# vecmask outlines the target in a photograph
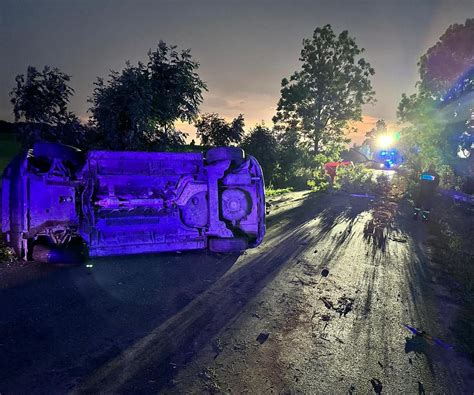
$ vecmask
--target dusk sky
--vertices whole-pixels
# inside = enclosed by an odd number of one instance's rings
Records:
[[[365,124],[361,129],[370,127],[377,119],[382,118],[393,124],[396,120],[396,107],[403,92],[412,93],[417,79],[417,60],[452,23],[464,23],[467,18],[474,16],[473,0],[445,1],[428,0],[270,1],[145,1],[58,0],[14,1],[0,0],[0,119],[13,120],[12,108],[8,98],[16,74],[25,73],[28,65],[57,67],[72,77],[71,85],[76,91],[69,108],[83,120],[87,119],[87,97],[91,95],[96,76],[106,77],[110,69],[121,71],[127,59],[133,63],[146,59],[147,50],[156,47],[160,39],[183,48],[191,48],[193,58],[200,63],[199,74],[208,86],[201,112],[217,112],[225,118],[232,118],[243,112],[248,128],[263,120],[270,125],[279,96],[281,79],[299,68],[298,58],[303,38],[310,36],[315,28],[329,23],[337,33],[347,28],[358,44],[366,49],[365,57],[374,68],[373,86],[376,92],[377,104],[363,108]],[[188,125],[180,126],[181,130],[193,130]]]

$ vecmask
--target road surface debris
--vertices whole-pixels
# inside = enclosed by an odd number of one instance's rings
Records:
[[[267,332],[262,332],[257,336],[256,341],[257,341],[261,344],[265,343],[269,337],[270,334]]]
[[[380,380],[376,378],[372,378],[370,381],[373,387],[375,393],[377,394],[381,394],[383,387],[383,386]]]
[[[333,303],[332,302],[332,301],[325,297],[321,297],[320,300],[325,304],[326,308],[331,309],[335,308],[334,307]]]
[[[340,298],[339,298],[338,302],[339,304],[334,310],[340,314],[340,317],[343,316],[345,317],[352,309],[353,304],[354,300],[350,298],[344,296]]]
[[[345,317],[353,308],[354,299],[352,298],[347,297],[344,295],[338,299],[338,304],[336,307],[334,304],[329,298],[325,297],[321,297],[319,298],[324,304],[326,308],[332,310],[336,311],[339,315],[340,317],[344,316]]]

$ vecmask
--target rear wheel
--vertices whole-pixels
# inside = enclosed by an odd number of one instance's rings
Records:
[[[241,238],[235,237],[237,238],[213,238],[209,239],[209,248],[211,252],[230,253],[241,252],[248,248],[248,242],[246,238]]]

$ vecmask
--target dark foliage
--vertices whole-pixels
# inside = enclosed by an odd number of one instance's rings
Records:
[[[203,146],[227,146],[240,143],[244,135],[244,119],[242,113],[231,122],[227,122],[216,113],[209,114],[203,114],[196,123],[196,134],[200,139]]]
[[[272,131],[263,125],[258,125],[253,129],[251,130],[249,134],[244,137],[241,146],[247,153],[255,157],[261,165],[265,179],[265,183],[269,186],[272,182],[273,176],[277,169],[278,163],[277,164],[278,154],[277,141],[273,135]]]
[[[69,86],[70,76],[62,72],[58,69],[45,66],[41,73],[34,66],[29,66],[26,75],[20,74],[15,77],[16,87],[10,92],[11,100],[16,121],[24,120],[28,122],[42,123],[55,126],[73,122],[77,122],[77,117],[73,114],[67,111],[67,106],[70,98],[75,91]]]
[[[175,46],[170,46],[161,41],[155,51],[149,51],[147,64],[140,63],[133,67],[128,61],[125,68],[121,73],[112,70],[107,81],[101,78],[97,80],[93,94],[89,100],[92,104],[90,111],[92,115],[92,124],[102,136],[101,143],[106,147],[115,149],[144,150],[167,149],[184,143],[185,134],[176,130],[173,125],[178,120],[190,123],[196,119],[203,92],[207,88],[196,72],[199,66],[192,58],[189,50],[178,52]]]
[[[420,80],[419,84],[421,90],[427,91],[436,96],[443,95],[464,72],[474,65],[474,19],[467,19],[465,24],[454,24],[449,26],[445,33],[441,36],[436,44],[428,49],[428,51],[420,58],[419,65]]]
[[[45,66],[41,73],[34,67],[29,65],[26,76],[21,74],[15,78],[16,86],[10,93],[16,123],[14,129],[18,140],[24,148],[31,147],[35,141],[43,140],[56,142],[83,147],[87,144],[89,130],[81,124],[76,116],[66,108],[74,91],[69,85],[70,76],[62,72],[58,69]]]
[[[419,64],[420,79],[417,83],[417,93],[410,95],[403,94],[397,112],[398,118],[406,125],[401,132],[403,144],[408,165],[416,172],[426,169],[429,164],[435,164],[442,175],[442,182],[448,181],[445,186],[453,186],[458,184],[459,180],[452,181],[454,168],[460,173],[472,177],[474,167],[472,159],[464,160],[457,157],[460,142],[459,137],[466,129],[467,119],[460,119],[455,105],[455,111],[440,110],[440,100],[451,86],[474,62],[474,19],[467,19],[465,24],[457,24],[449,26],[437,43],[433,46],[420,59]]]

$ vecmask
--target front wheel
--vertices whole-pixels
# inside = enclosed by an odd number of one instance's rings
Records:
[[[209,247],[210,251],[214,252],[223,253],[229,253],[242,252],[248,248],[248,243],[247,239],[243,238],[210,238],[209,241]]]
[[[244,162],[245,158],[245,153],[241,148],[235,147],[215,147],[217,148],[212,148],[207,151],[206,156],[206,160],[208,163],[212,163],[225,160],[229,160],[237,165],[239,165]]]
[[[75,166],[79,166],[83,165],[84,159],[84,155],[80,149],[70,146],[65,145],[58,143],[38,142],[34,144],[33,151],[33,155],[36,157],[41,157],[51,159],[58,159],[71,162]]]

